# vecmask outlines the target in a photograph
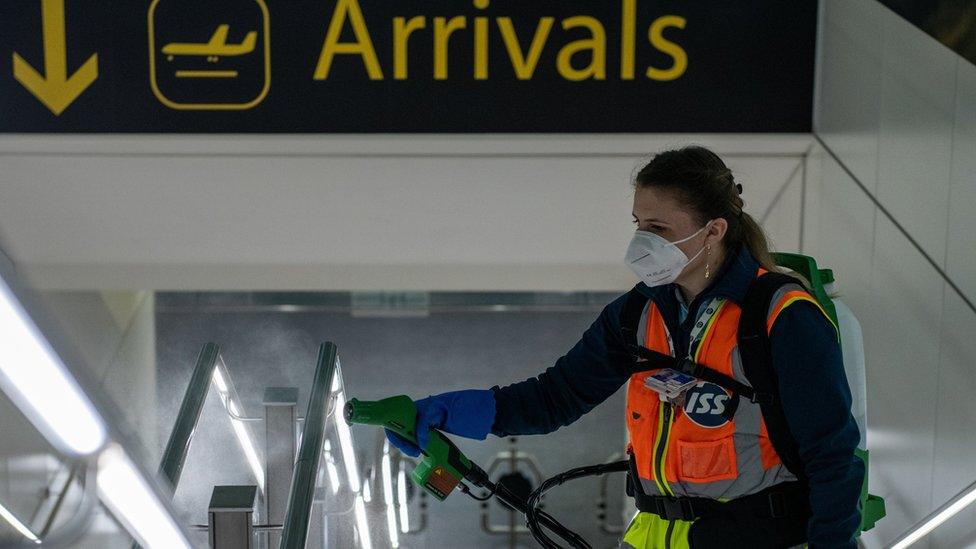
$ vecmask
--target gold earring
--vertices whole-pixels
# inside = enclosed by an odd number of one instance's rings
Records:
[[[704,276],[706,280],[710,278],[710,263],[708,258],[710,257],[710,245],[706,245],[706,260],[705,271]]]

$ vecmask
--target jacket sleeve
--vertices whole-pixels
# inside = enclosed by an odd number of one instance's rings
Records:
[[[620,315],[627,298],[626,293],[606,306],[600,315],[584,333],[579,341],[551,367],[536,377],[503,387],[492,387],[496,403],[496,414],[491,433],[498,436],[544,434],[570,424],[615,393],[630,376],[625,366],[633,361],[626,348],[620,328]]]
[[[817,307],[806,301],[797,301],[782,311],[777,318],[770,334],[772,356],[788,425],[797,443],[800,457],[809,480],[812,515],[808,524],[808,543],[811,548],[855,547],[854,537],[860,522],[858,503],[864,473],[864,463],[853,455],[861,436],[851,412],[852,397],[844,369],[841,350],[834,327]]]

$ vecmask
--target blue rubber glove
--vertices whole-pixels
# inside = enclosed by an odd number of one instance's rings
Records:
[[[484,440],[490,432],[495,416],[496,409],[493,390],[465,390],[438,394],[416,401],[417,415],[416,427],[417,445],[386,429],[386,436],[390,443],[409,456],[418,457],[422,448],[426,448],[429,436],[428,429],[435,428],[453,434],[472,439]]]

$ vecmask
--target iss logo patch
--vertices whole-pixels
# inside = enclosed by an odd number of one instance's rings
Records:
[[[684,410],[690,420],[701,427],[710,428],[716,428],[724,425],[730,421],[726,416],[726,410],[730,398],[726,391],[715,384],[706,382],[698,386],[689,389],[685,396]]]

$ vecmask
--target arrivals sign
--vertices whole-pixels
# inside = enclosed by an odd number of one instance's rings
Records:
[[[4,0],[0,8],[0,132],[808,132],[811,127],[817,1],[731,0],[210,0]]]

